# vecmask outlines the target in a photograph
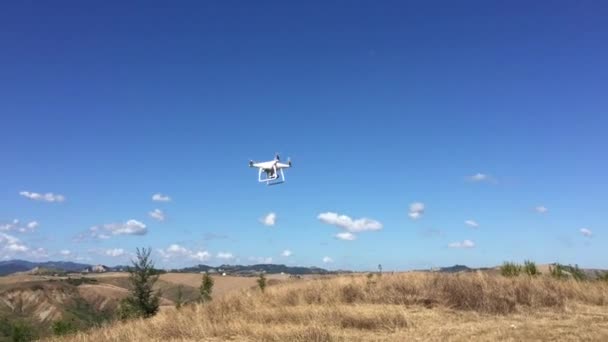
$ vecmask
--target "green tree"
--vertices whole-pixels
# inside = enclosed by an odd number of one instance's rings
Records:
[[[206,272],[203,276],[202,281],[200,288],[200,300],[203,302],[210,301],[212,298],[212,292],[214,284],[214,281],[212,277],[207,273]]]
[[[261,291],[264,292],[267,285],[266,279],[264,274],[265,273],[261,272],[257,280],[257,283]]]
[[[183,285],[179,285],[177,289],[177,299],[176,297],[175,305],[176,309],[180,309],[183,304]]]
[[[148,318],[156,314],[159,310],[160,296],[160,292],[154,292],[153,287],[158,279],[158,272],[154,269],[154,265],[150,257],[151,249],[142,248],[141,250],[137,247],[136,254],[136,260],[132,261],[133,266],[129,268],[129,272],[130,292],[129,296],[122,300],[118,313],[121,319],[140,317]]]

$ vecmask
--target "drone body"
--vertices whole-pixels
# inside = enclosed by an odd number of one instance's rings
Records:
[[[264,162],[258,162],[250,161],[249,164],[250,167],[255,167],[259,169],[258,181],[262,183],[266,183],[268,185],[275,185],[280,184],[285,182],[285,178],[284,174],[283,169],[289,168],[293,165],[290,160],[285,164],[280,162],[280,158],[278,154],[276,154],[274,159],[270,161]],[[262,175],[265,174],[265,177]]]

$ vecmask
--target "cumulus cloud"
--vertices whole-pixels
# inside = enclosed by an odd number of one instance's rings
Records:
[[[168,248],[164,249],[159,249],[158,251],[161,256],[165,259],[180,258],[188,258],[200,261],[206,261],[210,259],[211,255],[209,252],[201,250],[197,251],[194,251],[184,247],[177,244],[171,244]]]
[[[73,253],[69,250],[66,249],[62,250],[58,253],[65,257],[69,256]]]
[[[336,238],[341,240],[352,241],[356,239],[357,238],[356,235],[350,232],[342,232],[335,235]]]
[[[591,230],[587,228],[582,228],[579,230],[581,234],[587,237],[591,237],[593,234]]]
[[[168,195],[164,195],[160,193],[157,193],[153,195],[152,198],[153,201],[162,202],[167,202],[171,201],[171,199]]]
[[[37,201],[52,202],[64,202],[66,198],[63,195],[51,193],[46,193],[44,194],[33,192],[26,191],[23,191],[19,192],[20,195],[29,199]]]
[[[120,248],[115,248],[113,249],[109,249],[105,251],[106,256],[117,257],[124,255],[125,253],[124,249]]]
[[[25,252],[30,249],[25,245],[17,238],[11,235],[4,233],[0,233],[0,249],[5,251],[12,252]]]
[[[292,251],[290,250],[285,250],[280,254],[284,257],[290,257],[292,255]]]
[[[323,257],[322,261],[327,264],[329,263],[333,263],[333,259],[327,256]]]
[[[31,221],[27,223],[22,223],[17,219],[15,219],[9,223],[0,225],[0,231],[17,231],[22,233],[31,232],[35,230],[39,227],[39,223],[36,221]]]
[[[465,240],[461,242],[453,242],[449,244],[448,243],[448,247],[453,248],[462,248],[464,249],[473,248],[475,247],[475,243],[473,241],[469,240]]]
[[[476,221],[472,220],[467,220],[466,219],[465,224],[473,228],[478,228],[479,226],[479,225]]]
[[[423,214],[425,210],[425,206],[423,203],[419,202],[415,202],[411,204],[410,204],[408,216],[413,219],[415,220],[422,217]]]
[[[115,223],[107,224],[99,226],[94,226],[89,229],[91,237],[99,239],[108,239],[112,235],[144,235],[148,232],[145,224],[137,220],[131,219],[124,223]]]
[[[374,231],[381,230],[383,226],[381,223],[375,220],[366,218],[353,219],[346,215],[342,215],[332,212],[318,214],[318,218],[321,222],[339,227],[349,232],[354,233],[366,231]]]
[[[260,219],[260,222],[265,225],[268,226],[274,226],[276,223],[277,214],[273,212],[271,212],[267,214],[267,215]]]
[[[535,207],[535,211],[538,213],[543,214],[547,212],[548,212],[548,208],[547,208],[544,206],[540,205],[540,206]]]
[[[216,258],[226,260],[231,260],[235,258],[233,254],[228,252],[218,252],[218,255],[217,253]]]
[[[154,209],[153,211],[149,212],[149,216],[159,221],[164,221],[166,217],[163,211],[159,209]]]

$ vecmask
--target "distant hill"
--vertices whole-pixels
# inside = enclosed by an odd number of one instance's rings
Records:
[[[270,274],[277,274],[282,272],[286,274],[302,275],[311,274],[328,274],[335,273],[321,268],[315,267],[288,266],[281,264],[267,264],[245,265],[223,265],[215,267],[200,264],[196,266],[183,268],[171,271],[173,272],[212,272],[225,273],[233,275],[253,275],[262,272]]]
[[[191,272],[199,273],[202,272],[221,273],[225,272],[232,275],[254,275],[263,272],[270,274],[277,274],[282,272],[288,274],[298,275],[315,274],[329,274],[336,273],[322,268],[316,267],[287,266],[282,264],[231,265],[223,265],[215,267],[207,265],[199,264],[199,265],[172,270],[174,272],[186,273]],[[35,269],[46,270],[53,270],[65,272],[95,272],[96,268],[104,268],[104,272],[121,271],[127,271],[129,266],[125,266],[121,265],[110,267],[102,265],[95,265],[61,261],[34,262],[22,260],[10,260],[0,262],[0,276],[6,275],[19,272],[27,272]]]
[[[10,260],[6,261],[0,261],[0,276],[6,275],[18,272],[22,272],[29,271],[36,268],[45,269],[49,269],[58,270],[66,272],[79,272],[86,268],[91,267],[91,265],[85,264],[76,263],[67,261],[57,261],[37,262],[33,262],[22,260]]]

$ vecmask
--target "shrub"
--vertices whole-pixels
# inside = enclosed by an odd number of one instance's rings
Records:
[[[525,262],[524,260],[523,272],[528,275],[531,276],[535,276],[540,274],[540,273],[537,268],[535,263],[531,261],[527,260]]]
[[[578,281],[583,281],[587,279],[587,276],[584,271],[580,269],[578,265],[573,266],[568,266],[568,270],[571,274],[574,279]]]
[[[59,336],[61,336],[76,332],[76,327],[71,323],[73,322],[60,320],[54,322],[51,327],[54,335]]]
[[[261,272],[257,281],[258,286],[262,292],[264,292],[267,284],[266,279],[263,272],[262,273]]]
[[[521,272],[521,266],[515,263],[511,262],[504,262],[502,266],[501,267],[501,274],[506,277],[511,277],[518,276]]]
[[[550,273],[553,278],[560,279],[567,277],[567,275],[564,271],[564,267],[561,264],[557,263],[555,265],[549,268],[550,269]]]
[[[23,322],[19,322],[14,324],[12,328],[11,336],[13,342],[27,342],[36,340],[37,338],[32,327]]]
[[[206,301],[210,301],[212,298],[212,292],[214,284],[214,281],[212,277],[207,273],[206,272],[203,276],[202,281],[200,288],[200,300],[204,302]]]
[[[177,289],[177,297],[175,303],[175,305],[176,309],[180,309],[183,304],[183,286],[181,285],[179,285]]]

